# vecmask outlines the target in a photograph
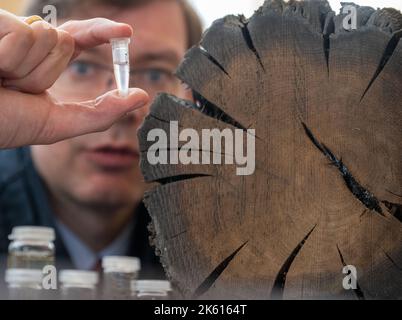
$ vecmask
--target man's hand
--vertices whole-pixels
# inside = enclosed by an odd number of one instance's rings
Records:
[[[127,113],[143,106],[148,102],[148,95],[140,89],[132,89],[128,97],[124,98],[119,97],[117,92],[110,92],[94,101],[90,101],[83,103],[64,103],[56,101],[46,90],[50,88],[67,66],[69,62],[83,50],[108,42],[112,38],[131,37],[133,31],[129,25],[117,23],[101,18],[82,21],[70,21],[59,27],[55,28],[43,21],[38,21],[28,25],[19,18],[0,9],[0,148],[8,148],[31,144],[49,144],[64,139],[92,132],[105,130]]]

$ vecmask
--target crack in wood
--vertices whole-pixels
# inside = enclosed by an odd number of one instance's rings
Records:
[[[205,174],[184,174],[180,175],[174,176],[169,177],[161,178],[153,180],[153,182],[157,182],[161,184],[161,185],[165,185],[177,182],[194,179],[204,177],[212,177],[211,175]]]
[[[150,113],[147,117],[151,118],[155,118],[154,119],[159,121],[170,125],[170,121],[159,117],[154,114]],[[179,125],[178,125],[179,127],[181,126]]]
[[[365,296],[358,283],[356,278],[356,289],[353,289],[353,291],[358,299],[359,300],[365,300]],[[337,249],[339,255],[343,266],[345,267],[348,265],[345,261],[342,253],[338,245],[336,245]]]
[[[362,203],[369,209],[374,211],[383,216],[385,216],[380,205],[380,201],[370,192],[359,183],[353,176],[348,168],[344,164],[341,159],[337,158],[328,147],[318,141],[306,124],[302,122],[303,127],[306,134],[312,142],[330,161],[332,165],[336,167],[341,174],[346,185],[350,192]]]
[[[284,263],[278,273],[275,279],[274,284],[271,291],[271,299],[278,300],[282,300],[285,286],[286,282],[286,278],[292,264],[302,248],[316,227],[317,223],[308,233],[302,240],[294,249]]]
[[[230,255],[219,264],[211,273],[199,286],[195,291],[193,295],[193,299],[196,299],[206,293],[212,286],[216,281],[229,265],[230,263],[240,251],[248,242],[247,240],[245,243],[244,243]]]
[[[396,264],[396,262],[392,259],[388,253],[384,251],[385,256],[389,259],[394,266],[399,270],[402,271],[402,268]]]
[[[248,28],[248,20],[243,16],[239,16],[239,20],[241,24],[240,29],[241,27],[242,34],[247,46],[253,53],[256,57],[260,65],[264,71],[265,73],[265,68],[262,61],[261,57],[255,46]]]
[[[387,189],[384,190],[391,194],[397,197],[402,198],[402,195],[400,194],[398,194]]]
[[[367,213],[367,209],[364,209],[362,213],[360,214],[360,218],[361,218]]]
[[[322,21],[323,42],[324,53],[326,62],[327,70],[328,76],[329,74],[329,65],[330,45],[331,45],[330,40],[330,35],[334,33],[335,29],[334,16],[332,11],[325,14],[325,19],[323,23]]]
[[[170,240],[172,240],[188,232],[187,228],[186,230],[180,232],[170,237]]]
[[[210,61],[215,65],[230,78],[231,78],[229,74],[218,60],[211,55],[204,47],[200,46],[199,48],[202,54]]]
[[[382,202],[388,210],[390,214],[391,214],[397,219],[401,222],[402,222],[402,205],[400,204],[393,203],[386,201],[382,201]]]
[[[220,108],[211,102],[209,101],[199,93],[193,90],[194,99],[195,99],[197,105],[199,105],[199,106],[198,110],[202,113],[208,116],[233,126],[247,132],[247,128],[234,119]]]
[[[328,34],[324,34],[323,37],[323,42],[325,58],[326,61],[327,71],[329,75],[329,62],[330,44],[330,35]]]
[[[395,31],[388,43],[381,58],[379,65],[374,74],[372,78],[364,92],[360,100],[360,102],[362,101],[369,90],[388,62],[389,60],[392,56],[398,44],[400,39],[402,36],[402,30],[400,30],[396,32]]]

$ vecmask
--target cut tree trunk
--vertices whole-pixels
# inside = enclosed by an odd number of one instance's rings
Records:
[[[402,298],[402,40],[402,15],[394,9],[376,10],[355,5],[357,12],[357,29],[349,31],[342,29],[345,14],[335,15],[326,1],[283,2],[276,0],[267,2],[249,19],[239,16],[228,16],[215,22],[204,35],[201,44],[188,52],[177,72],[178,77],[195,91],[196,104],[163,93],[157,98],[139,133],[142,151],[141,168],[147,182],[156,182],[157,186],[147,193],[144,200],[152,219],[153,241],[169,278],[185,298],[266,299],[290,299],[331,298],[354,299]],[[169,121],[178,121],[179,128],[193,128],[201,135],[201,129],[241,129],[252,128],[256,130],[256,172],[249,176],[236,176],[236,165],[185,165],[181,164],[151,165],[147,159],[147,151],[154,142],[148,141],[148,132],[157,127],[169,132]],[[355,266],[357,273],[357,287],[345,290],[343,268],[347,265]]]

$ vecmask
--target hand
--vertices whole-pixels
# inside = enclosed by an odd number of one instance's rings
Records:
[[[31,144],[48,144],[87,133],[105,130],[126,114],[145,105],[148,101],[148,95],[140,89],[131,89],[129,96],[124,98],[119,97],[116,91],[107,94],[95,100],[82,103],[63,103],[55,100],[47,91],[53,84],[64,70],[70,61],[83,50],[108,42],[111,38],[126,37],[131,37],[133,31],[129,25],[117,23],[109,20],[100,18],[81,21],[70,21],[59,27],[55,28],[43,21],[38,21],[28,25],[19,18],[3,10],[0,10],[0,148],[8,148]]]

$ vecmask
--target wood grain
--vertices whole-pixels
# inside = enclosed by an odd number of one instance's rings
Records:
[[[249,19],[239,16],[228,16],[215,22],[205,34],[201,43],[189,51],[177,72],[178,76],[195,91],[198,104],[164,94],[159,96],[139,133],[143,155],[141,165],[146,181],[160,184],[146,194],[145,202],[153,221],[153,242],[169,277],[185,298],[308,299],[317,298],[370,299],[402,297],[402,80],[402,14],[392,9],[377,10],[357,6],[358,17],[357,30],[346,31],[341,28],[343,15],[335,15],[326,1],[273,1],[268,1]],[[252,176],[236,176],[235,165],[149,165],[145,154],[152,143],[147,141],[147,133],[154,128],[168,129],[169,121],[178,121],[181,128],[194,128],[199,134],[203,128],[256,129],[256,171]],[[344,263],[357,267],[359,291],[345,290],[342,286]]]

